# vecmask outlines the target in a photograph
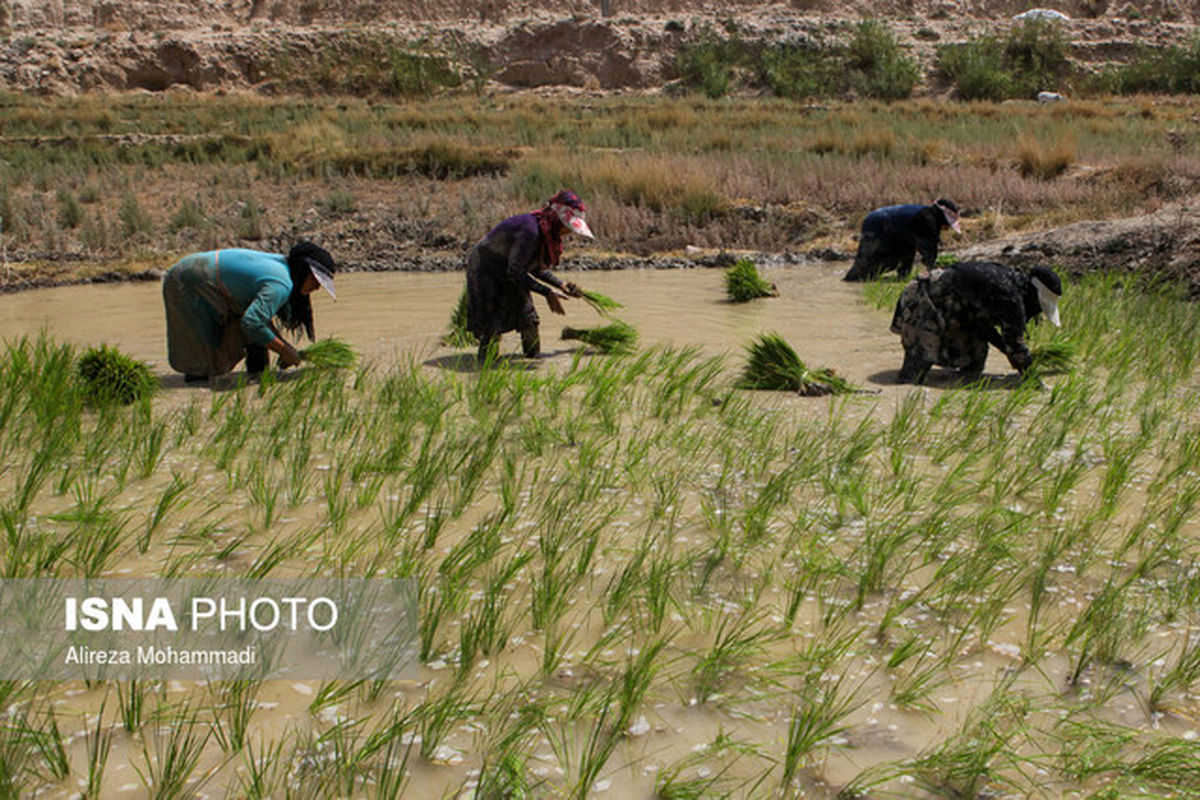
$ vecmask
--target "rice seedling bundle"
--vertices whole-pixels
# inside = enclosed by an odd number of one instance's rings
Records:
[[[621,303],[601,293],[589,290],[580,290],[580,297],[590,304],[593,309],[604,316],[608,316],[614,311],[625,307]]]
[[[761,278],[754,262],[748,259],[741,259],[725,271],[725,283],[727,295],[732,302],[740,303],[763,297],[777,296],[778,292],[774,286]]]
[[[96,406],[114,404],[125,405],[149,398],[157,387],[158,383],[145,364],[130,357],[113,348],[106,345],[88,349],[80,358],[77,365],[77,372],[82,382],[84,399],[91,405]]]
[[[467,329],[467,292],[464,287],[450,321],[450,330],[443,338],[443,343],[451,347],[473,347],[478,343],[476,337]]]
[[[301,360],[318,367],[329,368],[350,368],[357,362],[357,354],[348,344],[333,338],[325,338],[300,351]]]
[[[1032,349],[1033,369],[1042,374],[1059,373],[1069,370],[1076,351],[1072,344],[1065,342],[1052,342]]]
[[[607,354],[622,354],[631,352],[636,346],[638,334],[635,328],[623,321],[616,321],[610,324],[595,328],[564,328],[561,335],[564,340],[578,340]]]
[[[795,391],[806,396],[815,396],[856,392],[860,390],[838,375],[830,368],[811,369],[805,365],[791,346],[778,333],[762,334],[748,349],[748,360],[742,374],[735,385],[741,389]]]

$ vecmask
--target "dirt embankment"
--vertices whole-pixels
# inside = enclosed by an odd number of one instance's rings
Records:
[[[1151,214],[1112,220],[1082,222],[1042,231],[1003,236],[953,252],[961,258],[996,260],[1018,265],[1055,264],[1077,274],[1097,270],[1123,270],[1180,280],[1189,286],[1193,295],[1200,297],[1200,197],[1193,197],[1187,201],[1171,204]]]
[[[837,36],[843,21],[868,16],[884,18],[927,68],[939,43],[967,40],[986,26],[1004,23],[1036,3],[1004,1],[894,0],[883,3],[794,0],[790,3],[734,2],[690,2],[686,0],[503,0],[414,2],[410,0],[192,0],[185,2],[129,0],[0,0],[0,28],[9,32],[0,42],[0,86],[21,91],[56,93],[102,90],[160,90],[176,86],[198,89],[284,90],[277,67],[290,51],[336,51],[366,37],[393,47],[414,46],[449,56],[464,73],[515,89],[555,85],[607,90],[654,89],[675,78],[674,56],[679,46],[710,30],[725,36],[731,29],[746,40],[823,42]],[[1072,17],[1063,24],[1071,39],[1075,58],[1085,65],[1124,59],[1138,47],[1184,41],[1200,18],[1200,1],[1115,4],[1104,0],[1074,0],[1050,4]]]

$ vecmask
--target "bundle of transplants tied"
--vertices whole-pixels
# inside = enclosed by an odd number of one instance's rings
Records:
[[[861,390],[840,376],[832,368],[811,368],[804,364],[794,349],[777,333],[760,334],[758,339],[747,348],[748,359],[742,374],[735,385],[739,388],[757,390],[794,391],[805,396],[816,396],[860,392]]]
[[[83,398],[91,406],[126,405],[147,399],[158,389],[159,383],[146,364],[136,360],[107,345],[89,348],[79,359],[76,368],[81,383]]]
[[[351,346],[344,342],[335,338],[325,338],[298,352],[302,361],[315,367],[328,368],[348,368],[354,366],[357,360],[357,355]]]
[[[725,271],[725,282],[726,292],[731,302],[741,303],[764,297],[778,297],[779,293],[776,287],[762,278],[755,263],[748,259],[740,259]]]
[[[565,340],[577,340],[603,353],[610,354],[620,354],[632,352],[636,348],[638,333],[634,327],[612,316],[612,312],[624,307],[619,302],[601,293],[589,290],[580,290],[578,296],[584,300],[597,312],[612,319],[610,323],[602,326],[587,328],[564,327],[560,336]]]

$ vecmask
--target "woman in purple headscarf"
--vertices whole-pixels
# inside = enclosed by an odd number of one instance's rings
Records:
[[[586,221],[584,204],[572,191],[564,190],[555,195],[541,209],[505,219],[474,246],[467,259],[467,326],[479,342],[478,358],[482,362],[496,355],[503,332],[520,331],[523,353],[532,359],[540,354],[539,319],[531,293],[542,294],[553,313],[564,314],[561,300],[581,294],[573,283],[564,283],[548,270],[559,263],[563,249],[562,234],[570,232],[594,239]]]

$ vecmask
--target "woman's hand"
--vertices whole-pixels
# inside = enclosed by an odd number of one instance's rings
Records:
[[[288,344],[285,351],[280,353],[279,360],[280,367],[284,368],[288,368],[299,365],[301,361],[301,357],[298,351],[292,346]]]
[[[296,348],[281,337],[277,336],[274,340],[267,344],[267,348],[278,354],[278,366],[281,368],[286,368],[298,365],[301,361],[300,355]]]
[[[552,289],[546,296],[547,303],[552,312],[559,315],[564,315],[565,311],[562,304],[562,299],[567,299],[567,295],[556,289]]]

